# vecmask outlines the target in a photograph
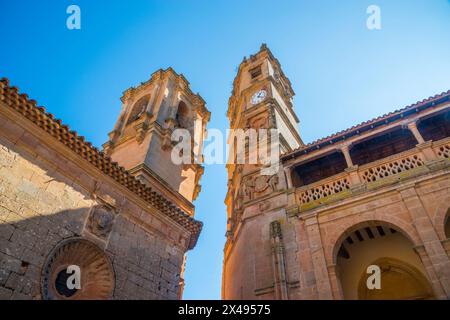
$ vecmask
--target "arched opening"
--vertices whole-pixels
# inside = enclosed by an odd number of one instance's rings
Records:
[[[193,126],[193,124],[191,120],[189,109],[185,102],[184,101],[180,101],[177,112],[176,117],[177,125],[182,128],[189,129]]]
[[[141,117],[144,113],[148,104],[150,99],[150,95],[146,95],[142,97],[133,105],[130,114],[128,118],[127,125],[135,121]]]
[[[342,288],[344,299],[382,299],[393,300],[399,299],[403,300],[410,299],[433,299],[434,297],[431,286],[425,276],[425,270],[419,256],[413,248],[413,243],[396,227],[386,223],[373,221],[350,229],[345,234],[337,245],[336,269]],[[368,282],[379,276],[380,288],[369,287]],[[379,273],[370,270],[369,266],[377,266]]]
[[[445,235],[447,239],[450,239],[450,208],[447,212],[447,213],[444,226],[445,234]]]

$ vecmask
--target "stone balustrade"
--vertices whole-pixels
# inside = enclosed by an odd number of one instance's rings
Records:
[[[450,159],[450,138],[445,138],[447,139],[443,139],[434,143],[433,144],[433,150],[439,159]]]

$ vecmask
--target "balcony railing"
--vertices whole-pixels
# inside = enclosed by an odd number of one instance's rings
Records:
[[[321,203],[325,200],[329,201],[333,199],[335,195],[339,195],[350,190],[350,180],[348,174],[344,172],[326,179],[321,180],[317,182],[297,189],[297,198],[301,206],[306,205],[310,203]]]
[[[433,143],[433,149],[438,158],[443,159],[450,159],[450,136],[449,138],[443,139]]]
[[[432,169],[426,164],[441,163],[437,168],[450,164],[450,138],[446,138],[430,144],[428,153],[419,147],[378,160],[333,176],[319,181],[312,184],[300,187],[296,189],[296,200],[301,212],[348,197],[357,192],[374,189],[426,173]],[[430,154],[435,159],[430,159]]]
[[[362,183],[366,183],[369,184],[379,182],[384,179],[389,179],[389,181],[395,180],[399,180],[405,175],[409,176],[411,173],[410,171],[419,169],[425,165],[425,158],[421,151],[415,148],[410,150],[397,154],[388,157],[362,166],[357,170]]]

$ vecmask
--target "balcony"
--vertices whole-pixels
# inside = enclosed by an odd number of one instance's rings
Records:
[[[300,211],[306,211],[324,205],[328,204],[368,191],[377,189],[429,173],[430,172],[450,166],[450,136],[440,140],[431,142],[423,142],[412,148],[406,147],[407,150],[393,154],[383,158],[360,165],[353,165],[348,149],[346,157],[348,167],[341,172],[308,184],[308,174],[314,172],[304,168],[299,170],[304,177],[305,185],[295,188],[295,198]],[[342,167],[342,161],[335,155],[327,156],[335,162],[328,164],[332,167]],[[311,164],[316,169],[317,165],[311,160]],[[330,168],[321,168],[331,173]],[[319,159],[314,162],[320,162]]]
[[[440,169],[444,168],[450,165],[450,136],[435,142],[427,142],[420,144],[413,148],[360,166],[356,165],[345,169],[345,171],[307,185],[302,186],[295,189],[295,198],[301,212],[305,211],[341,200],[363,192],[373,190],[390,185]]]

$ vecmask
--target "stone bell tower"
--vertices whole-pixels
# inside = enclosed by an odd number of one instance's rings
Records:
[[[232,95],[229,100],[228,116],[231,129],[277,129],[279,136],[279,154],[285,153],[297,148],[303,144],[298,131],[298,119],[293,109],[292,100],[294,93],[289,80],[284,74],[278,61],[264,43],[258,53],[243,60],[239,67],[237,75],[234,81]],[[254,199],[259,190],[267,186],[272,186],[280,179],[261,176],[257,178],[256,174],[261,167],[253,164],[239,164],[235,163],[227,165],[229,184],[228,193],[225,202],[228,207],[228,235],[232,234],[238,222],[245,201]],[[252,152],[251,146],[248,151]],[[262,191],[258,193],[268,193]]]
[[[264,43],[259,52],[243,60],[239,67],[237,75],[234,81],[232,95],[229,100],[228,115],[231,130],[242,129],[247,132],[251,129],[256,129],[260,138],[259,129],[276,129],[278,136],[278,160],[280,154],[291,151],[303,145],[297,128],[299,121],[293,109],[292,100],[294,93],[289,80],[284,74],[278,61]],[[254,287],[254,284],[246,284],[246,278],[239,279],[239,274],[247,275],[251,272],[241,269],[253,264],[247,260],[255,253],[246,250],[258,250],[258,248],[245,249],[244,242],[255,236],[251,226],[253,222],[245,223],[247,221],[255,221],[263,213],[269,214],[277,204],[272,203],[277,196],[281,196],[286,187],[285,176],[281,166],[277,173],[269,175],[260,174],[262,165],[238,162],[231,163],[227,164],[228,178],[228,190],[225,200],[227,207],[227,241],[225,246],[222,296],[226,299],[232,298],[237,299],[248,297],[254,295],[244,292],[247,288]],[[245,152],[246,156],[256,152],[255,144],[246,142]],[[230,146],[236,142],[235,137],[229,137],[230,151],[229,155],[236,151]],[[264,145],[264,141],[258,140],[258,148]],[[279,203],[285,200],[278,199]]]
[[[192,203],[198,195],[201,188],[199,182],[204,170],[199,161],[192,161],[192,164],[177,164],[172,161],[171,155],[174,144],[171,140],[172,132],[176,129],[185,129],[189,131],[192,141],[192,159],[196,156],[201,160],[202,144],[210,115],[201,96],[192,92],[188,82],[183,75],[177,73],[171,68],[164,70],[159,70],[152,74],[150,80],[142,83],[137,87],[132,87],[125,91],[122,98],[122,109],[114,129],[109,135],[109,141],[103,145],[105,151],[110,157],[134,175],[160,193],[170,198],[188,213],[193,213]]]

